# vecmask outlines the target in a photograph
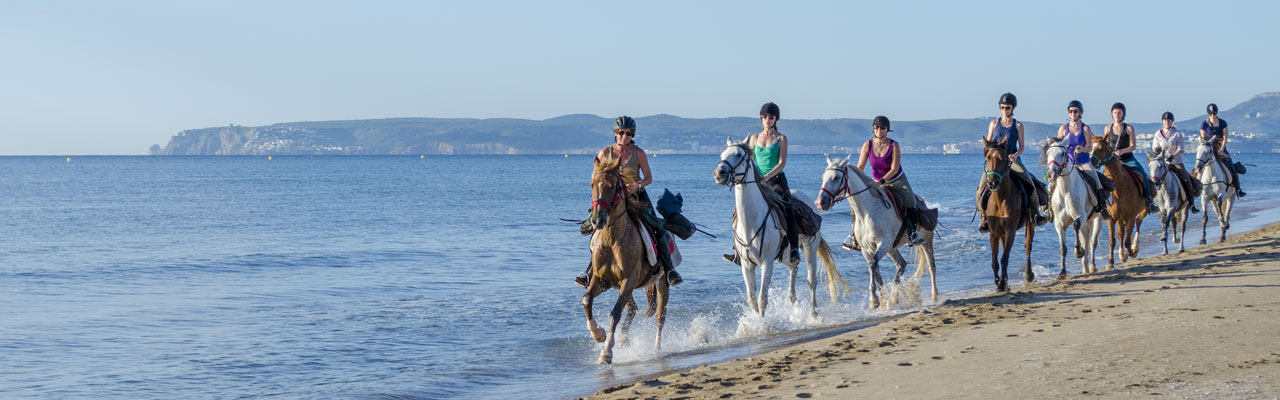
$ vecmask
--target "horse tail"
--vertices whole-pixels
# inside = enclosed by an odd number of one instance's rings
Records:
[[[915,252],[917,265],[917,269],[920,273],[919,276],[923,275],[924,268],[929,267],[931,270],[934,267],[930,261],[930,258],[926,246],[932,248],[932,237],[925,238],[926,242],[915,246]]]
[[[819,258],[825,267],[825,271],[827,276],[828,292],[830,297],[833,302],[837,301],[841,291],[839,286],[843,286],[847,290],[852,290],[852,288],[843,278],[837,269],[831,249],[826,241],[819,237],[819,247],[817,253]]]

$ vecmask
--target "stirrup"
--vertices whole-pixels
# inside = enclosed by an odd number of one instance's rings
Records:
[[[741,266],[738,255],[735,251],[734,253],[727,253],[722,255],[722,259],[729,262]]]
[[[666,277],[668,281],[669,286],[672,287],[676,286],[683,282],[682,277],[673,269],[666,272]]]
[[[584,288],[588,288],[589,282],[591,275],[589,271],[585,271],[574,278],[574,283],[578,286]]]
[[[801,260],[800,259],[799,250],[795,248],[791,248],[789,254],[790,263],[792,264],[796,264],[798,265]]]
[[[908,246],[912,247],[923,244],[924,240],[918,237],[917,232],[913,231],[908,234]]]

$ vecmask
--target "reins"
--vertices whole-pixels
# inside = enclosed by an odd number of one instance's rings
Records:
[[[834,167],[828,167],[827,170],[838,171],[842,172],[841,184],[841,188],[834,193],[831,192],[824,186],[820,188],[822,193],[832,198],[832,205],[849,198],[868,191],[874,187],[869,185],[868,186],[856,192],[852,192],[849,186],[849,173],[847,165],[842,168],[838,169]],[[891,207],[885,200],[886,208]]]

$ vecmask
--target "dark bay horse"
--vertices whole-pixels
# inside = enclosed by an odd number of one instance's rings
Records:
[[[998,292],[1008,292],[1008,277],[1007,270],[1010,252],[1018,229],[1025,229],[1025,249],[1027,256],[1024,274],[1028,283],[1034,280],[1030,258],[1034,235],[1034,220],[1027,211],[1022,191],[1015,187],[1014,179],[1019,179],[1012,176],[1012,162],[1007,155],[1005,139],[998,142],[992,142],[983,138],[986,162],[983,183],[991,192],[984,201],[985,209],[982,216],[989,229],[993,272],[995,276],[995,284]]]
[[[1117,239],[1120,239],[1120,259],[1122,263],[1131,258],[1138,258],[1138,234],[1142,220],[1147,214],[1146,202],[1143,197],[1143,188],[1129,170],[1114,154],[1114,149],[1103,137],[1094,135],[1092,139],[1091,160],[1103,173],[1115,183],[1112,197],[1113,201],[1107,208],[1112,218],[1107,223],[1109,230],[1109,249],[1107,269],[1113,269],[1115,264],[1114,260],[1116,251]]]
[[[591,187],[593,199],[590,209],[589,222],[597,230],[591,241],[591,278],[582,300],[588,324],[588,330],[596,341],[606,343],[598,359],[599,363],[612,363],[616,329],[625,307],[628,312],[623,328],[624,333],[636,311],[632,291],[642,287],[647,291],[649,303],[647,315],[655,315],[657,331],[654,346],[659,349],[662,330],[665,320],[665,310],[669,295],[669,284],[661,268],[651,267],[645,259],[645,250],[639,221],[629,215],[626,188],[619,170],[620,160],[596,158],[594,162],[595,171],[592,176]],[[593,315],[593,299],[610,288],[617,289],[620,294],[610,314],[610,327],[606,337],[606,332],[597,325]]]

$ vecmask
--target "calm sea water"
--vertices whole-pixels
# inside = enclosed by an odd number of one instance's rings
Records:
[[[825,216],[824,233],[837,249],[838,266],[855,291],[834,304],[819,296],[820,319],[808,319],[805,306],[784,302],[785,267],[775,270],[773,301],[765,318],[747,316],[740,270],[718,258],[730,245],[731,191],[712,182],[715,154],[654,157],[655,196],[665,187],[684,194],[686,216],[715,233],[680,242],[686,283],[673,290],[662,351],[652,350],[653,320],[637,319],[630,346],[619,349],[612,367],[593,364],[599,348],[587,335],[577,288],[570,279],[586,267],[587,243],[574,226],[557,218],[582,218],[589,202],[590,159],[582,156],[276,157],[56,157],[0,157],[0,310],[0,398],[282,397],[287,398],[560,398],[578,396],[646,374],[743,356],[860,327],[883,315],[864,311],[867,269],[860,256],[837,248],[848,231],[847,205]],[[991,279],[985,238],[972,222],[972,189],[982,168],[979,156],[906,155],[903,162],[918,192],[943,213],[937,252],[939,284],[949,298],[987,292]],[[1238,160],[1256,165],[1245,178],[1250,197],[1239,203],[1234,232],[1276,221],[1280,178],[1280,154],[1240,154]],[[796,155],[787,166],[792,187],[813,196],[825,164],[821,155]],[[1040,276],[1057,270],[1056,235],[1042,226],[1033,255]],[[606,316],[616,291],[597,300],[597,316]],[[1146,223],[1143,240],[1154,243],[1153,223]],[[1080,264],[1069,258],[1072,275]],[[1143,255],[1159,254],[1149,245]]]

